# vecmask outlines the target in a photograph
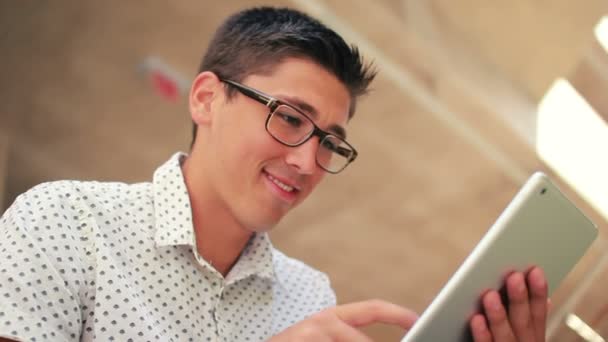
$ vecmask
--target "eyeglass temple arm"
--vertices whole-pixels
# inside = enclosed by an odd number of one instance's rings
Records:
[[[222,81],[236,88],[240,91],[246,95],[251,97],[261,103],[269,107],[271,107],[276,101],[275,99],[265,95],[251,88],[233,81],[229,80],[224,80]]]

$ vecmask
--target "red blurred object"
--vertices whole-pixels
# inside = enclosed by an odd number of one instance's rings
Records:
[[[189,89],[191,80],[189,80],[167,63],[157,56],[147,56],[142,62],[137,65],[137,71],[146,77],[146,80],[148,80],[156,91],[156,93],[169,102],[177,102],[181,96],[185,96]]]
[[[150,71],[150,79],[154,87],[160,96],[171,102],[177,102],[179,98],[180,94],[180,90],[178,85],[176,81],[171,78],[160,71],[156,70]]]

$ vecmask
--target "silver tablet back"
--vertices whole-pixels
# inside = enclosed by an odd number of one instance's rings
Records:
[[[479,308],[479,297],[488,289],[500,289],[507,274],[515,270],[524,271],[535,265],[540,266],[544,271],[548,281],[550,293],[554,290],[582,256],[597,236],[597,229],[593,223],[549,181],[545,175],[538,172],[529,179],[505,210],[444,287],[402,341],[411,342],[472,341],[467,322]]]

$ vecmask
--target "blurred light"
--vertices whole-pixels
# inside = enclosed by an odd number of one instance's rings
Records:
[[[154,56],[147,56],[142,62],[137,65],[137,70],[142,74],[146,75],[151,84],[159,96],[171,102],[175,102],[179,100],[181,96],[186,96],[188,93],[190,85],[190,80],[189,80],[178,72],[170,65],[158,57]]]
[[[581,337],[586,341],[591,342],[606,342],[600,335],[584,322],[584,321],[574,314],[568,314],[565,321],[566,325],[569,327]]]
[[[575,190],[606,219],[608,218],[608,126],[603,120],[572,86],[567,80],[559,79],[553,85],[539,104],[537,120],[537,136],[536,147],[538,155]]]
[[[608,16],[604,16],[606,17],[603,17],[595,28],[595,34],[597,39],[607,52],[608,52]]]

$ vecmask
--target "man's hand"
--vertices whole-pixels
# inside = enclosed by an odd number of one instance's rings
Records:
[[[501,301],[501,297],[497,291],[489,291],[483,295],[482,300],[485,315],[477,314],[471,319],[470,324],[475,342],[486,342],[490,341],[499,342],[513,341],[532,342],[545,341],[545,335],[548,306],[548,287],[543,271],[536,267],[525,275],[520,272],[515,272],[507,277],[506,286],[508,301],[507,310]]]
[[[351,341],[356,342],[371,341],[371,339],[361,332],[358,328],[377,323],[384,323],[399,326],[408,331],[418,317],[415,313],[402,307],[380,300],[371,300],[356,303],[341,305],[324,310],[289,328],[272,338],[269,342],[292,341],[307,341],[324,342]]]

